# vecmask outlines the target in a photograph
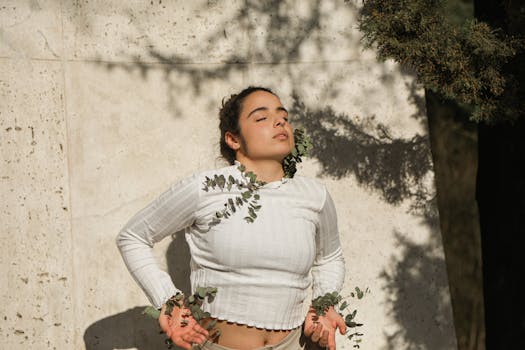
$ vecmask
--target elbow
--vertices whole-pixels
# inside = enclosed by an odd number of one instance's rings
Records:
[[[115,238],[115,243],[121,252],[127,247],[136,246],[147,246],[151,248],[153,247],[153,243],[146,239],[140,230],[136,230],[128,225],[126,225],[118,233]]]
[[[122,243],[126,240],[126,236],[127,234],[125,229],[123,229],[119,231],[115,238],[115,243],[117,247],[118,247],[120,251],[122,247]]]

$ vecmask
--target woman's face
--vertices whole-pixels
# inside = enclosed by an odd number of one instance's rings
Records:
[[[294,145],[293,129],[288,120],[288,111],[283,107],[279,98],[273,94],[268,92],[259,90],[252,93],[244,99],[239,118],[239,123],[241,136],[239,142],[239,151],[252,160],[263,159],[274,159],[280,162],[292,151]]]

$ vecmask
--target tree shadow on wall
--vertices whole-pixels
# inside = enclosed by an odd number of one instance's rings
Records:
[[[357,116],[351,117],[343,113],[336,113],[330,106],[320,109],[308,109],[295,93],[290,113],[298,118],[296,125],[304,129],[311,139],[313,146],[309,156],[318,160],[321,167],[321,176],[327,176],[339,179],[351,175],[364,187],[378,192],[385,201],[391,204],[398,204],[407,199],[415,200],[418,207],[424,206],[436,196],[428,192],[428,185],[424,182],[432,170],[431,155],[427,136],[416,135],[409,139],[394,138],[388,127],[376,120],[375,116],[363,118]]]
[[[303,61],[314,60],[319,69],[324,70],[333,58],[333,38],[322,31],[323,27],[332,20],[332,13],[347,9],[356,10],[355,4],[332,1],[333,11],[326,11],[321,0],[291,2],[275,0],[267,1],[248,0],[242,2],[238,7],[234,7],[215,29],[210,31],[193,47],[187,51],[198,54],[198,64],[193,56],[180,53],[174,54],[162,50],[150,39],[146,28],[138,27],[137,30],[145,35],[145,54],[131,55],[124,53],[125,61],[106,61],[99,57],[94,59],[96,63],[110,70],[120,68],[130,73],[138,71],[144,80],[154,71],[161,71],[167,84],[168,106],[174,117],[178,118],[184,114],[177,105],[181,94],[191,88],[196,96],[203,96],[202,87],[216,81],[222,82],[235,79],[235,75],[248,73],[250,63],[261,62],[265,64],[278,65],[283,69],[276,78],[276,83],[283,82],[287,77],[293,86],[298,86],[303,83],[304,75],[294,74],[294,66],[289,64]],[[347,26],[348,30],[337,32],[338,38],[346,44],[354,45],[356,52],[360,46],[357,29]],[[209,2],[193,10],[197,14],[213,12],[213,5]],[[230,47],[239,48],[224,53],[220,58],[210,57],[210,53],[221,51],[220,47]],[[338,73],[330,77],[332,87],[338,81],[343,81],[344,77]],[[339,93],[339,89],[331,89],[326,93],[333,96]],[[245,33],[245,37],[237,38],[232,31]],[[135,17],[132,11],[127,11],[131,21]],[[210,99],[209,104],[216,105],[217,101]],[[233,30],[230,23],[235,23]],[[250,46],[244,50],[245,45]]]
[[[135,348],[139,350],[157,350],[165,347],[164,342],[166,338],[162,332],[156,321],[143,314],[146,305],[142,306],[138,306],[120,313],[107,317],[96,322],[89,326],[84,333],[83,337],[85,346],[87,350],[107,350]],[[180,231],[172,235],[172,241],[169,245],[166,254],[167,258],[168,272],[176,286],[180,289],[187,295],[191,292],[190,279],[190,269],[189,265],[190,257],[189,248],[184,237],[184,231]],[[181,349],[175,346],[171,349],[177,350]]]
[[[381,275],[387,295],[386,308],[389,316],[395,321],[398,326],[394,332],[384,332],[388,344],[387,349],[391,350],[404,349],[457,349],[455,338],[450,337],[452,328],[449,321],[452,317],[449,306],[449,290],[446,275],[446,269],[441,253],[441,246],[437,244],[438,240],[425,244],[418,244],[406,238],[404,234],[398,232],[394,232],[398,250],[402,257],[391,256],[391,262],[383,271]]]
[[[430,148],[427,136],[416,135],[408,139],[394,138],[390,130],[373,116],[367,118],[351,117],[343,113],[337,113],[329,106],[319,109],[308,109],[295,95],[291,112],[298,119],[297,123],[311,137],[313,145],[311,155],[320,165],[320,176],[341,178],[352,175],[360,185],[380,195],[383,200],[393,205],[409,201],[409,213],[420,218],[422,224],[429,229],[429,239],[424,243],[415,243],[399,232],[393,232],[397,249],[390,262],[380,275],[388,297],[385,307],[387,314],[397,325],[397,331],[384,334],[388,349],[446,349],[455,348],[455,339],[450,337],[453,327],[450,323],[452,316],[450,311],[449,290],[439,228],[439,216],[437,210],[437,198],[434,191]]]

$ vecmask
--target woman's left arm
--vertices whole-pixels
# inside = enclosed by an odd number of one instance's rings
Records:
[[[323,205],[320,211],[319,222],[317,229],[316,240],[317,254],[312,268],[313,286],[313,299],[335,291],[340,292],[344,283],[345,271],[345,263],[341,247],[337,222],[337,215],[334,203],[329,193],[325,187],[325,197]],[[305,321],[305,335],[310,337],[314,342],[318,342],[322,346],[328,346],[331,350],[335,350],[335,333],[337,328],[343,335],[346,331],[346,326],[344,320],[334,308],[330,307],[323,316],[317,316],[311,307]]]

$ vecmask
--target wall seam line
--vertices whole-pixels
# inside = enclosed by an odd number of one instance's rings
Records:
[[[78,342],[77,325],[76,326],[77,319],[76,294],[76,286],[74,243],[73,224],[72,201],[71,165],[70,157],[71,157],[70,127],[69,123],[67,103],[66,80],[66,64],[68,60],[66,58],[66,47],[64,35],[64,12],[63,1],[60,1],[61,34],[62,50],[61,60],[62,86],[63,91],[62,106],[66,128],[66,142],[67,178],[68,190],[69,224],[71,267],[71,278],[72,280],[70,289],[71,293],[71,305],[73,317],[72,323],[73,329],[73,346],[75,349],[79,348],[77,342]]]

